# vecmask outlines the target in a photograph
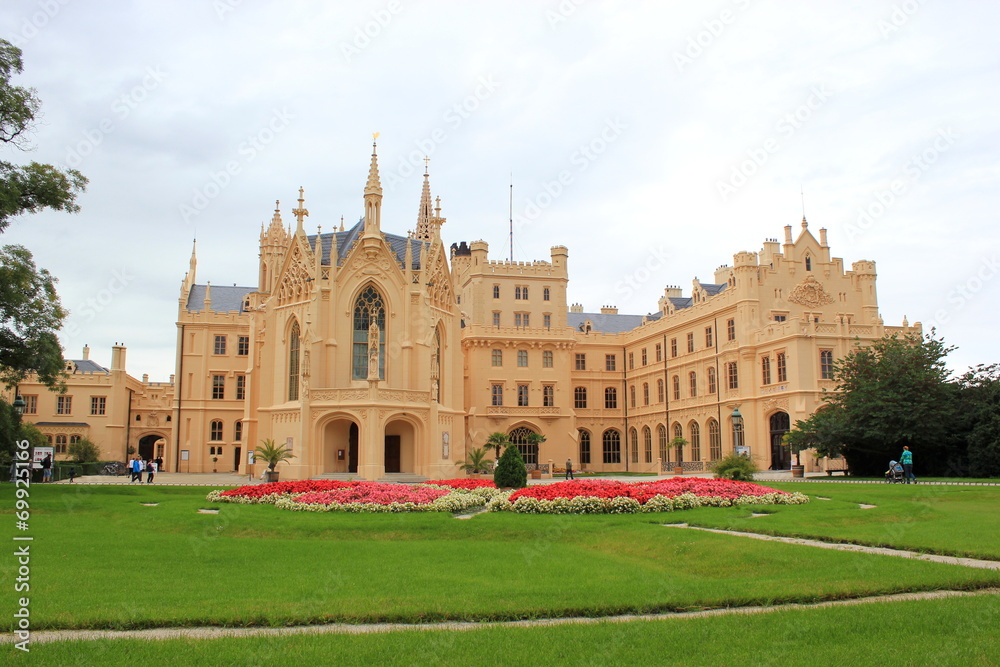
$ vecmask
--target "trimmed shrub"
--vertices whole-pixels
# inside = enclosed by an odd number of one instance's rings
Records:
[[[758,470],[751,460],[748,457],[733,453],[717,461],[712,467],[715,477],[739,481],[753,481],[754,475]]]
[[[494,477],[494,483],[497,488],[523,488],[527,486],[527,471],[522,457],[516,445],[508,445],[498,462]]]

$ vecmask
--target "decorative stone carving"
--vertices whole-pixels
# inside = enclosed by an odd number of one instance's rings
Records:
[[[810,308],[815,308],[835,302],[833,296],[826,292],[823,287],[815,277],[810,275],[793,289],[789,295],[786,301]]]

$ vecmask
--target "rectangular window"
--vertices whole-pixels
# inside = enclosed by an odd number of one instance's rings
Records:
[[[575,353],[575,369],[581,371],[586,370],[586,353]]]
[[[659,379],[657,382],[657,394],[659,403],[663,403],[665,400],[665,387],[663,379]]]
[[[528,300],[528,286],[515,286],[515,300]]]
[[[70,415],[72,411],[72,396],[57,396],[57,407],[56,414],[61,415]]]
[[[223,438],[223,431],[222,433],[223,426],[221,421],[216,420],[211,422],[210,429],[210,441],[221,441]]]
[[[770,359],[769,355],[761,358],[761,362],[762,384],[767,385],[771,383],[771,374]]]
[[[503,406],[503,385],[496,383],[491,385],[491,390],[492,406]]]
[[[543,407],[554,407],[554,385],[543,385]]]
[[[212,399],[224,399],[225,389],[225,375],[213,375],[212,382]]]
[[[628,354],[628,369],[633,371],[634,367],[634,353],[630,352]]]
[[[711,348],[714,344],[714,340],[713,331],[712,327],[706,327],[705,332],[706,348]]]
[[[500,287],[498,284],[494,284],[496,285],[493,285],[493,298],[495,299],[499,299],[500,297]]]
[[[226,355],[226,335],[216,335],[214,338],[214,355]]]
[[[727,340],[731,341],[735,340],[736,336],[735,325],[735,319],[727,319]]]
[[[672,376],[672,392],[674,400],[680,400],[680,383],[679,376]]]
[[[662,362],[662,344],[658,343],[655,346],[655,358],[656,362]]]
[[[520,313],[515,313],[514,317],[515,319],[515,327],[519,329],[522,325],[522,314]]]
[[[688,353],[693,353],[695,348],[694,341],[694,335],[692,331],[687,334],[687,349]]]
[[[833,370],[833,350],[820,350],[821,374],[821,379],[833,379],[834,375]]]
[[[576,387],[574,390],[574,407],[577,409],[583,409],[587,408],[587,391],[585,387]]]
[[[617,393],[616,388],[612,387],[605,388],[605,409],[617,409]]]
[[[606,371],[616,371],[616,355],[612,354],[606,354]]]
[[[249,356],[249,336],[238,336],[238,356]]]
[[[737,362],[728,362],[726,365],[727,381],[727,385],[730,390],[738,389],[738,367]]]
[[[646,366],[647,364],[647,352],[646,348],[642,348],[641,351],[641,362],[642,366]]]
[[[517,387],[517,405],[520,407],[524,407],[528,406],[528,393],[529,389],[527,384],[518,384]]]
[[[528,354],[527,350],[517,350],[517,367],[528,367]]]
[[[787,382],[787,373],[786,356],[784,352],[779,352],[777,355],[777,376],[778,382]]]
[[[678,350],[677,339],[673,338],[670,342],[670,350],[671,358],[678,357]]]
[[[774,314],[773,318],[775,322],[785,322],[787,319],[787,315],[783,314]]]
[[[528,328],[530,325],[530,314],[528,313],[523,313],[522,319],[524,328]]]
[[[689,389],[691,397],[697,397],[697,373],[693,371],[689,373]]]
[[[710,367],[707,371],[707,390],[708,394],[715,394],[717,390],[716,371],[714,367]]]
[[[22,399],[24,400],[26,404],[24,410],[24,415],[32,415],[37,414],[37,395],[22,395]]]
[[[553,368],[553,352],[550,350],[544,350],[543,353],[543,362],[542,364],[543,368]]]
[[[90,414],[96,416],[106,415],[106,397],[100,396],[91,396],[91,405]]]
[[[548,287],[544,287],[543,290],[543,301],[549,301],[550,299],[550,288]]]
[[[493,367],[502,367],[502,350],[494,349],[491,353],[491,359]]]
[[[549,314],[544,314],[543,317],[543,323],[544,327],[547,331],[551,329],[551,315]]]
[[[500,312],[493,312],[493,326],[499,328],[501,323],[500,320],[501,315]]]
[[[635,408],[636,406],[636,396],[635,385],[629,387],[630,401],[630,407]]]
[[[643,404],[648,407],[650,398],[649,393],[649,387],[648,383],[643,383]]]
[[[234,425],[234,439],[237,443],[242,441],[243,426],[243,422],[237,421]]]
[[[236,375],[236,400],[245,400],[246,384],[246,375]]]

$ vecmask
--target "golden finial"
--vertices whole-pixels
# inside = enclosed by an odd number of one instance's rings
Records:
[[[377,140],[380,135],[380,132],[376,132],[372,134],[373,140],[373,142]]]

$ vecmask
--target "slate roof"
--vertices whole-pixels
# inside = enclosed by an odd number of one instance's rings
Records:
[[[110,372],[107,368],[103,367],[91,360],[67,360],[74,364],[76,372],[96,372],[108,374]]]
[[[364,229],[364,218],[362,218],[351,228],[343,232],[326,233],[319,235],[322,249],[321,264],[329,267],[330,261],[330,252],[335,238],[337,246],[338,267],[342,262],[352,244],[362,236]],[[383,232],[384,239],[401,265],[405,260],[406,246],[407,242],[411,244],[413,261],[412,270],[419,270],[421,264],[422,252],[424,245],[420,240]],[[315,253],[317,235],[311,235],[306,238]]]
[[[89,427],[89,424],[85,422],[34,422],[33,424],[36,426],[53,426],[66,427],[70,426],[81,427]]]
[[[701,287],[705,289],[705,290],[709,296],[713,296],[718,294],[726,289],[727,285],[726,283],[719,284],[715,284],[701,283]]]
[[[643,316],[639,315],[612,314],[600,313],[579,313],[569,312],[567,316],[567,324],[580,331],[584,323],[589,320],[592,325],[592,331],[603,333],[620,333],[630,331],[642,325]]]
[[[247,294],[257,291],[258,287],[211,285],[211,308],[213,312],[243,311],[243,303]],[[203,309],[206,290],[206,285],[193,285],[191,289],[186,307],[187,311],[199,311]]]
[[[690,307],[693,303],[693,299],[690,297],[668,297],[670,301],[673,305],[676,310],[684,309]]]

